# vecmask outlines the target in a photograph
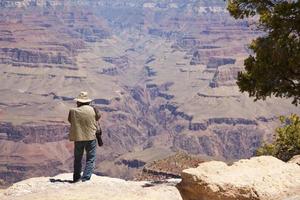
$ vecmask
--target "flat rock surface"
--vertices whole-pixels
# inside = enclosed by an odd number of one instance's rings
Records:
[[[263,156],[259,157],[255,157],[248,160],[246,159],[239,161],[230,166],[222,162],[213,161],[200,164],[199,167],[184,170],[182,174],[182,182],[177,186],[183,196],[183,200],[196,200],[194,199],[209,200],[221,199],[224,200],[253,200],[300,199],[300,168],[297,164],[291,163],[285,163],[271,156]]]
[[[40,199],[47,200],[59,199],[62,200],[96,200],[102,199],[119,200],[156,200],[165,199],[180,200],[182,199],[176,187],[174,186],[178,180],[170,180],[169,182],[162,184],[152,184],[149,182],[139,182],[127,181],[119,179],[99,176],[93,175],[91,181],[85,182],[70,183],[67,181],[71,180],[72,174],[62,174],[55,177],[42,177],[29,179],[15,184],[8,189],[0,191],[0,200],[36,200]]]

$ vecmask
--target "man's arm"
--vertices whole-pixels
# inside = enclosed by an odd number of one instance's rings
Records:
[[[71,124],[71,111],[70,110],[68,116],[68,120]]]
[[[97,108],[93,106],[95,113],[95,118],[97,122],[101,117],[101,115],[99,109],[97,109]]]

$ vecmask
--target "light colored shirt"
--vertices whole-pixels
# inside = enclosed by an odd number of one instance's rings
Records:
[[[79,107],[70,109],[68,119],[71,124],[69,135],[69,140],[72,141],[88,141],[96,139],[96,138],[95,134],[97,129],[97,124],[96,119],[97,121],[100,117],[97,112],[97,117],[93,107],[88,105],[84,105]]]

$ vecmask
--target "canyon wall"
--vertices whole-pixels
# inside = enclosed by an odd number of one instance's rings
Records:
[[[1,187],[25,178],[42,175],[51,175],[72,170],[73,144],[67,140],[69,125],[67,121],[68,110],[76,104],[72,100],[81,91],[87,91],[94,100],[93,104],[101,110],[104,147],[98,149],[96,169],[95,173],[131,179],[149,162],[178,151],[184,151],[190,154],[208,156],[229,161],[251,157],[264,140],[271,141],[275,127],[279,125],[278,116],[292,113],[300,113],[299,108],[293,107],[288,99],[271,98],[266,101],[255,102],[245,94],[241,94],[235,83],[238,72],[243,70],[243,61],[249,54],[248,45],[252,39],[263,34],[254,27],[251,21],[233,19],[229,15],[223,1],[198,1],[172,0],[161,2],[150,0],[139,1],[135,0],[59,1],[49,0],[41,1],[27,0],[14,1],[0,0],[0,89],[1,93],[0,106],[0,166]]]

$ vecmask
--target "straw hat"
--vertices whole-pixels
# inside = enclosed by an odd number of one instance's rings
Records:
[[[89,98],[88,97],[88,93],[83,91],[81,92],[80,93],[74,100],[78,102],[85,103],[90,102],[93,100]]]

